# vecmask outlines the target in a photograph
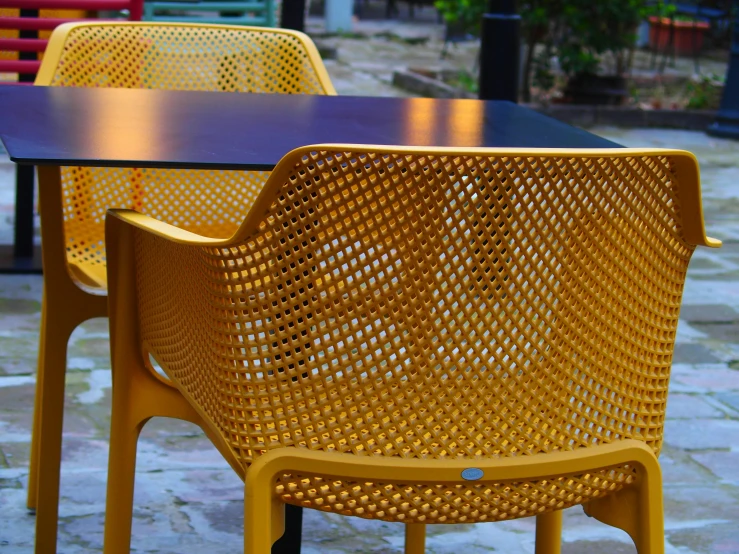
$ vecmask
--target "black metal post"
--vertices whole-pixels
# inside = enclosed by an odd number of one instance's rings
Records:
[[[283,0],[282,4],[281,23],[281,27],[283,28],[296,30],[301,32],[305,30],[305,14],[306,0]]]
[[[298,506],[285,505],[285,531],[282,537],[275,542],[272,548],[272,554],[301,554],[303,508]],[[287,29],[291,29],[304,32],[305,28],[305,16],[306,0],[283,0],[280,26]]]
[[[16,172],[15,222],[14,227],[14,258],[31,258],[34,253],[33,241],[34,231],[34,166],[16,165]]]
[[[272,554],[300,554],[301,550],[303,508],[298,506],[290,505],[285,505],[285,531],[282,537],[275,542],[272,548]]]
[[[17,165],[16,170],[16,189],[15,212],[14,241],[14,258],[32,258],[34,253],[33,243],[34,195],[34,167]],[[20,38],[31,39],[38,38],[38,32],[34,30],[22,30],[18,33]],[[37,52],[26,52],[20,51],[19,60],[37,60]],[[20,17],[39,18],[38,10],[29,10],[24,9],[20,11]],[[19,82],[33,82],[35,76],[31,74],[19,74]]]
[[[285,531],[282,537],[275,542],[272,548],[272,554],[299,554],[301,553],[303,508],[298,506],[285,505]],[[303,32],[305,29],[305,8],[306,4],[305,0],[283,0],[282,4],[281,23],[281,28],[291,29]]]
[[[707,133],[714,136],[739,139],[739,0],[734,0],[733,25],[734,23],[731,46],[731,52],[721,104],[714,123],[708,128]]]
[[[520,62],[520,33],[521,17],[515,13],[515,0],[490,0],[488,12],[483,15],[481,30],[480,68],[479,79],[479,98],[485,100],[507,100],[513,102],[518,102],[518,93]]]

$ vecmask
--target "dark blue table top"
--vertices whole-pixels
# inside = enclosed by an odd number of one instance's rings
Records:
[[[253,94],[240,93],[20,86],[0,86],[0,136],[12,160],[21,164],[50,165],[246,169],[270,169],[289,151],[300,146],[323,143],[355,143],[380,145],[549,148],[613,148],[619,145],[512,103],[492,101],[403,98]]]

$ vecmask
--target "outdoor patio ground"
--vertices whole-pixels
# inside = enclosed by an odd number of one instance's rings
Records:
[[[662,463],[664,482],[667,554],[739,553],[739,243],[739,142],[713,139],[702,133],[659,130],[591,129],[626,146],[683,148],[695,152],[701,164],[704,206],[709,234],[725,241],[721,250],[699,249],[692,260],[685,291],[669,397]],[[243,485],[195,426],[172,420],[156,420],[147,425],[140,443],[132,550],[138,552],[221,554],[241,549]],[[104,510],[110,390],[107,320],[92,320],[76,330],[69,349],[59,552],[65,554],[100,553]],[[42,282],[39,276],[0,276],[0,553],[17,554],[32,552],[35,519],[24,510]],[[403,526],[306,511],[303,551],[307,553],[402,552]],[[493,524],[438,526],[429,528],[428,553],[487,552],[534,553],[533,519]],[[400,53],[374,59],[368,40],[337,41],[341,59],[327,63],[340,94],[404,94],[388,85],[388,66],[401,65]],[[579,507],[566,511],[563,554],[631,553],[635,551],[626,534],[585,517]],[[11,232],[13,167],[4,156],[0,161],[0,240],[8,242]],[[356,41],[364,54],[351,45]]]

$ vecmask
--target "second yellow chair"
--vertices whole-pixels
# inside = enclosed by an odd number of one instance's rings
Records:
[[[265,172],[218,172],[147,169],[84,168],[63,168],[60,184],[46,179],[40,194],[44,259],[44,292],[28,497],[28,507],[37,509],[37,552],[55,552],[67,345],[71,332],[86,319],[107,316],[107,289],[104,223],[106,209],[113,207],[137,209],[177,226],[208,236],[228,237],[235,231],[269,174]],[[61,25],[54,31],[36,81],[36,85],[200,90],[253,93],[336,94],[314,44],[306,35],[286,30],[201,24],[100,22]],[[151,414],[194,419],[192,412],[165,411],[160,406]],[[91,141],[96,130],[91,128]]]

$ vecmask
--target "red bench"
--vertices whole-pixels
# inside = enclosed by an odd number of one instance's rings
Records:
[[[40,56],[46,48],[47,40],[42,36],[65,22],[84,20],[84,17],[47,17],[39,16],[39,10],[50,11],[52,16],[58,11],[73,10],[83,13],[92,12],[128,10],[131,21],[141,21],[143,9],[143,0],[0,0],[0,74],[4,73],[19,74],[18,82],[32,83],[40,66]],[[17,82],[0,79],[0,83]]]

